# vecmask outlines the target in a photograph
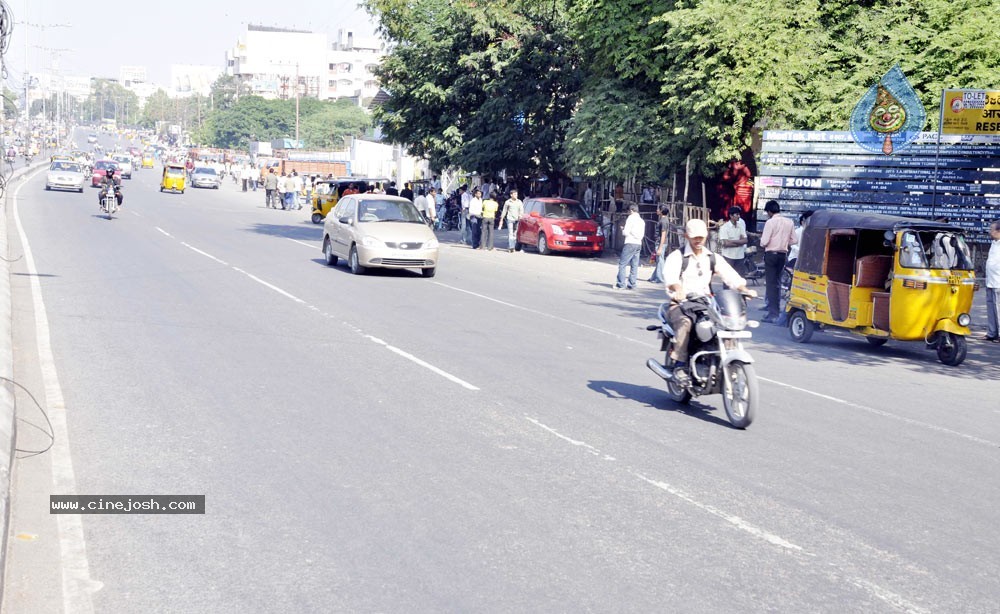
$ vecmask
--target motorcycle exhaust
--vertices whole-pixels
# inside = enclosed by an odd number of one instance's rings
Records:
[[[649,358],[646,363],[647,367],[657,375],[665,380],[673,379],[673,374],[655,359],[653,358]]]

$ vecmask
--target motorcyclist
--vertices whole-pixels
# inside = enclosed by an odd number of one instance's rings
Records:
[[[722,256],[712,252],[705,247],[708,231],[706,223],[699,219],[690,219],[686,225],[687,247],[673,251],[666,258],[663,269],[664,282],[671,304],[666,318],[674,332],[674,345],[669,357],[673,360],[673,374],[676,381],[684,387],[691,382],[687,372],[688,348],[693,321],[683,310],[681,304],[689,294],[710,295],[712,275],[719,275],[727,286],[754,298],[757,293],[747,288],[747,283]]]
[[[123,195],[121,189],[121,179],[115,175],[115,168],[109,168],[104,176],[101,180],[98,198],[99,206],[103,206],[103,199],[109,188],[114,190],[115,195],[119,209],[122,205],[123,201]]]
[[[6,158],[8,162],[12,164],[15,161],[17,153],[16,149],[12,146],[9,146],[6,152]]]

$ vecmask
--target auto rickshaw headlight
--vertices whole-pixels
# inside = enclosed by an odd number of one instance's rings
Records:
[[[963,313],[958,316],[957,321],[960,326],[967,327],[971,323],[971,319],[970,315],[966,313]]]

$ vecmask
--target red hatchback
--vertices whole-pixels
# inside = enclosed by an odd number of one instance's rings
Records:
[[[109,168],[114,168],[116,176],[120,173],[119,165],[114,160],[99,160],[95,162],[92,177],[92,187],[99,187],[103,178],[105,177]]]
[[[604,248],[604,239],[597,222],[589,217],[578,201],[559,198],[532,198],[525,201],[525,210],[518,227],[516,240],[519,246],[533,245],[542,254],[547,254],[551,251],[561,251],[594,254],[600,254]]]

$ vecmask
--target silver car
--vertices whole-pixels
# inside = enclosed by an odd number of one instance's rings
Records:
[[[110,158],[118,163],[121,176],[124,179],[132,179],[133,168],[132,157],[126,154],[114,154]]]
[[[66,160],[58,160],[51,163],[47,174],[46,185],[46,190],[59,189],[83,192],[87,176],[84,171],[83,167],[78,163]]]
[[[423,277],[434,277],[439,255],[439,242],[421,214],[408,199],[376,194],[358,194],[343,197],[326,217],[324,225],[323,249],[326,265],[334,266],[340,258],[345,258],[352,273],[361,275],[370,267],[420,269]]]
[[[219,189],[221,183],[221,179],[214,168],[208,167],[196,167],[191,174],[191,183],[192,187]]]

